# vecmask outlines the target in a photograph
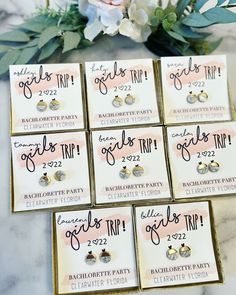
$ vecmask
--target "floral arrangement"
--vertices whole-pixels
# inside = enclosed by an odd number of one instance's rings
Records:
[[[215,1],[215,6],[204,10],[204,5],[211,1],[201,0],[180,0],[174,5],[170,0],[164,8],[162,1],[154,0],[79,0],[76,2],[74,0],[67,4],[66,8],[55,10],[50,8],[48,4],[46,8],[39,8],[34,16],[28,19],[23,23],[13,27],[11,31],[0,35],[0,75],[1,77],[8,73],[9,64],[20,64],[44,62],[49,58],[56,54],[63,54],[72,50],[85,48],[96,43],[96,39],[104,35],[114,36],[120,34],[130,38],[136,42],[142,42],[152,51],[158,55],[184,55],[207,54],[214,50],[219,44],[221,40],[210,42],[206,39],[210,34],[200,30],[212,25],[236,22],[236,14],[230,8],[235,7],[236,0],[221,0]]]

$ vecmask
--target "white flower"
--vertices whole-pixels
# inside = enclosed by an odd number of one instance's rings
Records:
[[[125,8],[127,1],[121,0],[79,0],[79,10],[83,16],[84,15],[88,17],[88,22],[86,27],[84,31],[85,37],[86,38],[91,41],[101,32],[103,32],[112,36],[118,33],[120,23],[123,17],[123,12]]]
[[[137,42],[145,42],[151,33],[150,22],[151,18],[154,14],[155,8],[158,7],[158,1],[156,0],[132,0],[130,5],[128,9],[128,17],[122,19],[119,28],[120,35],[121,34],[131,38],[132,39]]]

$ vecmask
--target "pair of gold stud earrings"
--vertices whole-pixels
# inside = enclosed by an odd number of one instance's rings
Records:
[[[36,107],[38,111],[42,112],[46,111],[46,110],[48,106],[48,105],[44,100],[40,100],[37,104]],[[54,110],[58,110],[60,107],[60,102],[54,98],[54,100],[53,98],[49,104],[49,108],[54,111]]]
[[[144,169],[141,165],[140,167],[138,164],[132,169],[132,173],[135,177],[139,177],[143,175],[144,173]],[[129,178],[131,174],[131,171],[125,166],[120,170],[119,174],[120,178],[125,179]]]
[[[122,106],[123,104],[123,99],[117,95],[116,95],[112,102],[112,104],[114,107],[118,107],[117,108]],[[128,105],[130,105],[134,104],[135,100],[135,97],[133,95],[127,94],[127,95],[124,100],[124,102]]]
[[[109,263],[111,260],[111,254],[107,251],[104,249],[102,249],[102,251],[99,255],[99,260],[103,263]],[[91,251],[89,251],[85,258],[85,262],[89,265],[91,265],[95,264],[97,260],[97,256]]]
[[[200,162],[198,164],[197,168],[197,172],[200,174],[204,174],[208,172],[209,171],[214,173],[215,172],[219,171],[220,167],[220,164],[217,162],[213,160],[211,160],[211,161],[208,165],[204,163]]]
[[[187,102],[191,104],[195,103],[198,99],[199,102],[205,102],[207,101],[209,97],[207,93],[202,90],[199,94],[194,94],[191,90],[189,93],[186,98]]]
[[[166,250],[166,255],[168,259],[172,260],[176,260],[180,254],[181,258],[182,257],[186,258],[190,256],[191,254],[191,248],[183,243],[179,249],[179,251],[178,251],[174,248],[171,246],[169,246],[167,252]]]
[[[40,178],[39,180],[39,184],[44,187],[48,186],[51,182],[51,178],[46,174],[48,173],[44,173]],[[55,180],[59,181],[63,181],[66,177],[66,175],[64,171],[60,170],[59,170],[55,172],[54,176]]]

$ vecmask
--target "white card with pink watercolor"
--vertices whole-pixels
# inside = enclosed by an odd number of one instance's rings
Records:
[[[38,65],[14,65],[10,66],[11,107],[11,124],[13,134],[20,133],[29,133],[49,131],[62,130],[84,129],[84,121],[81,80],[80,64],[48,64]],[[51,110],[49,106],[53,99],[59,101],[60,106],[58,110]],[[45,111],[38,111],[37,104],[42,100],[48,105]]]
[[[132,207],[118,207],[116,208],[107,208],[91,210],[60,212],[56,213],[54,219],[55,229],[55,237],[54,235],[55,246],[54,253],[58,276],[56,288],[59,294],[91,292],[96,291],[121,289],[135,287],[138,285],[134,244],[134,237],[132,215]],[[110,261],[106,263],[100,260],[100,255],[104,249],[110,256]],[[86,264],[86,257],[90,252],[95,258],[94,264]]]
[[[100,61],[85,63],[86,78],[89,119],[90,128],[99,128],[121,126],[136,125],[160,123],[155,82],[155,78],[153,66],[153,61],[150,59],[139,59],[135,60]],[[122,99],[122,105],[119,107],[115,107],[112,102],[116,95]],[[131,105],[126,104],[125,101],[127,94],[134,96],[135,102]]]
[[[148,127],[144,128],[137,128],[117,130],[105,130],[92,132],[93,153],[94,165],[96,204],[121,202],[130,201],[143,201],[151,199],[170,199],[170,190],[167,172],[164,149],[163,132],[162,127]],[[120,171],[127,168],[131,175],[126,179],[120,178]],[[137,166],[143,167],[143,174],[136,177],[134,172]]]
[[[211,238],[213,238],[211,229],[212,227],[208,202],[196,202],[194,203],[180,203],[165,205],[159,205],[140,207],[135,208],[138,254],[140,275],[141,287],[146,288],[183,285],[210,282],[216,282],[220,280],[220,275],[218,271],[215,253],[217,247]],[[177,257],[174,261],[169,259],[167,253],[169,247],[177,251]],[[180,248],[186,246],[190,248],[190,256],[181,256],[179,253]]]
[[[236,167],[234,164],[236,145],[236,122],[225,122],[223,123],[217,123],[169,127],[167,128],[168,138],[169,159],[171,171],[173,190],[175,198],[185,198],[198,197],[213,196],[236,193]],[[203,175],[198,172],[199,165],[207,165],[207,171]],[[211,171],[211,162],[220,164],[218,171]]]
[[[64,133],[41,135],[35,135],[15,136],[11,137],[12,155],[12,176],[13,212],[20,211],[53,208],[58,207],[87,204],[91,204],[90,195],[90,191],[89,174],[86,136],[85,132],[71,132],[69,133]],[[51,180],[47,186],[42,186],[39,179],[45,174]],[[55,176],[56,171],[62,171],[65,175],[65,179],[59,182]]]
[[[189,122],[222,121],[231,120],[231,111],[227,81],[227,70],[226,55],[210,55],[208,56],[165,57],[161,58],[161,67],[163,94],[164,116],[166,124]],[[189,103],[187,99],[188,95],[193,94],[197,96],[202,92],[206,93],[208,97],[207,96],[206,102],[198,99],[193,103]]]

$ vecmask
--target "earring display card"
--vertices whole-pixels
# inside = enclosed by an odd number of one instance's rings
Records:
[[[67,133],[40,135],[14,136],[11,138],[12,152],[12,175],[13,179],[12,183],[13,187],[12,191],[13,195],[13,211],[17,211],[32,210],[74,205],[91,204],[90,195],[90,190],[86,136],[85,132],[71,132]]]
[[[162,83],[163,89],[163,93],[164,115],[166,124],[187,122],[221,121],[231,120],[231,109],[227,84],[227,71],[226,56],[222,55],[216,56],[204,56],[182,57],[167,57],[161,58]]]
[[[170,199],[170,193],[165,158],[162,127],[148,127],[148,128],[96,131],[92,132],[93,152],[95,179],[96,204],[109,203],[114,203],[128,201],[142,201],[150,199],[159,199],[166,198]]]
[[[227,194],[231,194],[236,192],[236,167],[232,161],[235,157],[236,143],[236,122],[226,122],[222,123],[169,127],[167,127],[168,140],[169,157],[174,195],[175,198],[185,198],[209,196]]]
[[[139,263],[140,279],[142,289],[146,288],[172,286],[204,283],[223,282],[221,267],[214,232],[212,231],[213,225],[211,206],[210,202],[206,202],[181,203],[140,207],[135,209]]]
[[[14,65],[10,66],[11,105],[12,133],[28,133],[61,130],[84,129],[84,121],[81,83],[80,64],[45,64],[43,65]]]
[[[119,126],[138,125],[160,123],[154,74],[153,63],[152,59],[138,59],[136,60],[102,61],[94,62],[89,62],[85,63],[87,87],[88,106],[89,114],[89,122],[91,128],[98,128]]]
[[[129,288],[138,287],[133,234],[132,211],[131,207],[122,207],[120,208],[109,208],[55,213],[54,218],[54,250],[55,284],[56,294],[76,293]]]

